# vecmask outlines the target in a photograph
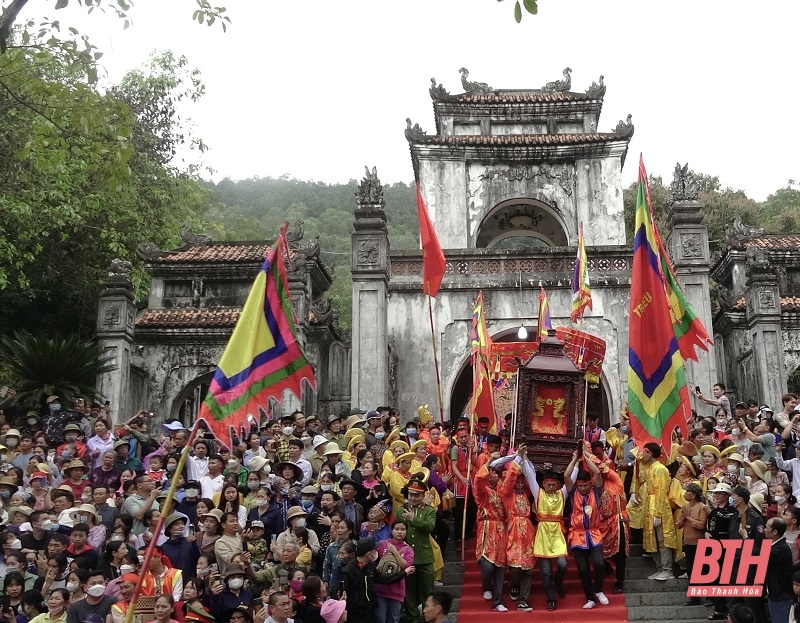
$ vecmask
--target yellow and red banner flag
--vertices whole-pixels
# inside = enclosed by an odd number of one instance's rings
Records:
[[[572,286],[572,305],[570,317],[573,323],[583,316],[586,308],[592,310],[592,297],[588,274],[588,264],[583,233],[582,221],[579,225],[577,254]]]
[[[424,199],[421,194],[420,183],[416,182],[416,189],[419,225],[420,229],[420,245],[422,250],[423,280],[423,292],[429,296],[435,298],[446,270],[446,261],[434,227],[429,215]]]
[[[548,298],[543,286],[540,286],[540,291],[537,328],[537,338],[540,342],[548,336],[548,331],[552,329],[552,325]]]
[[[224,443],[231,444],[231,436],[250,429],[249,417],[267,406],[270,396],[280,400],[287,389],[301,399],[303,382],[314,388],[314,372],[297,340],[297,329],[291,304],[283,255],[288,252],[283,232],[270,250],[256,278],[228,343],[219,362],[207,394],[200,408],[198,418],[204,420],[216,437]]]
[[[667,448],[671,447],[671,433],[675,427],[685,428],[687,417],[691,412],[683,362],[674,327],[662,264],[661,250],[654,220],[647,202],[647,174],[640,158],[639,179],[634,236],[633,264],[631,282],[628,340],[629,345],[628,400],[633,435],[639,445],[653,441]]]
[[[473,310],[472,326],[470,334],[470,344],[473,360],[473,393],[471,403],[471,417],[474,424],[481,417],[487,417],[490,421],[489,431],[496,432],[496,427],[492,378],[492,368],[491,364],[492,342],[486,327],[485,308],[482,291],[479,291]]]

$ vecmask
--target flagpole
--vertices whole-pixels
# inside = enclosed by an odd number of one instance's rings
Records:
[[[152,538],[146,550],[140,569],[139,577],[128,608],[125,615],[124,623],[132,623],[135,613],[137,603],[145,576],[149,570],[149,565],[157,544],[158,536],[162,530],[167,514],[161,513]],[[199,426],[199,420],[196,420],[191,429],[189,438],[179,459],[176,469],[172,477],[166,499],[162,509],[170,507],[177,489],[179,480],[184,470],[189,452],[193,445]]]
[[[473,360],[473,389],[470,401],[470,437],[467,461],[467,474],[466,476],[467,482],[464,501],[464,509],[462,517],[461,544],[461,558],[463,563],[465,557],[466,520],[468,509],[468,502],[471,490],[471,471],[473,451],[472,444],[475,443],[474,435],[475,421],[475,378],[477,371],[477,352],[473,352],[472,356]]]
[[[443,404],[442,386],[437,353],[432,306],[432,301],[430,296],[428,296],[429,319],[430,323],[432,349],[436,376],[438,399],[440,421],[439,419],[440,426],[444,424]]]

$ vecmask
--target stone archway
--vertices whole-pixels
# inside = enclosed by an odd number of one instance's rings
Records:
[[[450,395],[450,418],[454,421],[464,413],[469,407],[469,401],[472,394],[472,388],[473,378],[471,357],[468,355],[462,363]],[[600,425],[607,430],[611,425],[611,394],[609,385],[605,374],[601,374],[600,383],[595,386],[591,385],[587,386],[587,411],[597,413],[600,417]],[[510,380],[509,385],[501,390],[495,389],[495,408],[497,420],[501,420],[511,409],[514,391],[513,380]],[[492,340],[496,342],[508,342],[523,341],[518,338],[518,327],[502,331],[492,336]],[[525,325],[529,337],[526,341],[534,341],[536,325]]]
[[[188,427],[194,422],[197,417],[199,410],[201,404],[207,394],[210,382],[214,375],[215,371],[210,371],[194,379],[181,390],[168,411],[168,418],[176,418],[183,424]]]
[[[558,212],[550,206],[539,200],[527,198],[517,198],[501,202],[486,214],[479,227],[475,244],[476,248],[492,248],[523,249],[541,247],[560,247],[569,245],[568,230]]]

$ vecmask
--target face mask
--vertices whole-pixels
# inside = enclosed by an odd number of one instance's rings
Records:
[[[302,589],[303,584],[303,580],[292,580],[288,583],[290,587],[293,592],[300,592]]]
[[[82,516],[79,519],[79,523],[84,524],[88,523],[88,517]]]
[[[94,586],[87,588],[86,591],[87,594],[93,597],[100,597],[104,595],[106,589],[105,585],[94,585]]]
[[[51,413],[53,413],[58,411],[61,409],[61,405],[58,403],[52,403],[48,406]]]
[[[295,528],[300,527],[305,527],[306,523],[306,522],[305,518],[298,518],[294,520],[293,525]]]
[[[18,444],[18,439],[12,436],[12,437],[6,439],[6,445],[12,448],[17,446]]]
[[[208,567],[204,569],[197,568],[196,571],[196,575],[199,577],[204,577],[209,574],[210,570],[210,567]]]
[[[110,541],[114,542],[118,542],[123,541],[123,536],[121,535],[115,534],[111,537]]]
[[[21,550],[22,548],[22,544],[20,540],[19,539],[15,539],[9,544],[10,549],[15,550]]]
[[[379,431],[375,433],[375,438],[378,440],[382,440],[385,436],[385,432],[381,431]]]
[[[293,427],[283,427],[282,429],[282,433],[287,436],[291,435],[293,433],[294,429]]]
[[[263,507],[269,504],[269,500],[265,499],[257,499],[256,502],[257,506],[262,507]]]
[[[329,491],[333,490],[333,485],[331,484],[324,484],[320,486],[320,487],[322,491]]]
[[[308,437],[303,437],[302,440],[305,446],[310,446],[312,442],[312,439]]]
[[[238,465],[238,460],[234,459],[229,459],[227,463],[228,467],[232,469],[232,468],[236,468]]]
[[[249,490],[254,491],[258,490],[260,486],[260,483],[248,483],[248,485],[247,485]]]
[[[86,495],[82,495],[82,501],[85,503],[91,503],[93,499],[93,496],[90,494]]]
[[[6,572],[9,573],[14,572],[18,572],[20,571],[19,567],[15,566],[7,566],[6,568]]]
[[[417,434],[417,429],[415,428],[410,428],[406,429],[406,435],[409,436],[416,436]]]
[[[186,489],[185,491],[186,497],[191,498],[193,498],[197,496],[198,492],[198,490],[194,489]]]
[[[784,497],[777,497],[776,496],[775,501],[778,504],[782,504],[785,502],[786,498]]]
[[[310,500],[301,500],[300,504],[303,509],[304,510],[308,512],[309,512],[313,510],[314,502]]]
[[[228,585],[230,589],[234,590],[238,590],[239,589],[243,586],[244,582],[241,578],[235,578],[228,581]]]
[[[72,457],[72,453],[66,450],[62,452],[62,457],[65,459],[71,459]]]
[[[727,471],[730,473],[736,473],[737,469],[735,465],[728,465],[727,467]]]
[[[177,466],[175,465],[169,464],[171,465],[167,465],[166,470],[167,472],[171,473],[175,471]]]
[[[735,436],[738,436],[740,433],[741,432],[739,428],[734,428],[731,430],[731,434]]]
[[[9,499],[11,494],[10,491],[4,490],[5,491],[0,491],[0,497],[4,498],[3,499]]]
[[[77,582],[70,582],[66,583],[65,588],[71,593],[77,590],[77,589],[79,585]]]
[[[119,567],[121,575],[122,574],[131,573],[135,571],[135,567],[131,565],[123,565]]]
[[[139,555],[138,558],[140,564],[144,562],[144,556]]]

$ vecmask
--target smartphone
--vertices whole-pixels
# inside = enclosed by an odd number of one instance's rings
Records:
[[[196,534],[196,530],[194,525],[190,524],[188,528],[188,535],[191,536],[195,536]]]
[[[694,389],[696,394],[699,395],[702,393],[699,385],[696,385]]]
[[[744,480],[746,476],[745,472],[745,468],[740,468],[739,471],[739,479]]]

